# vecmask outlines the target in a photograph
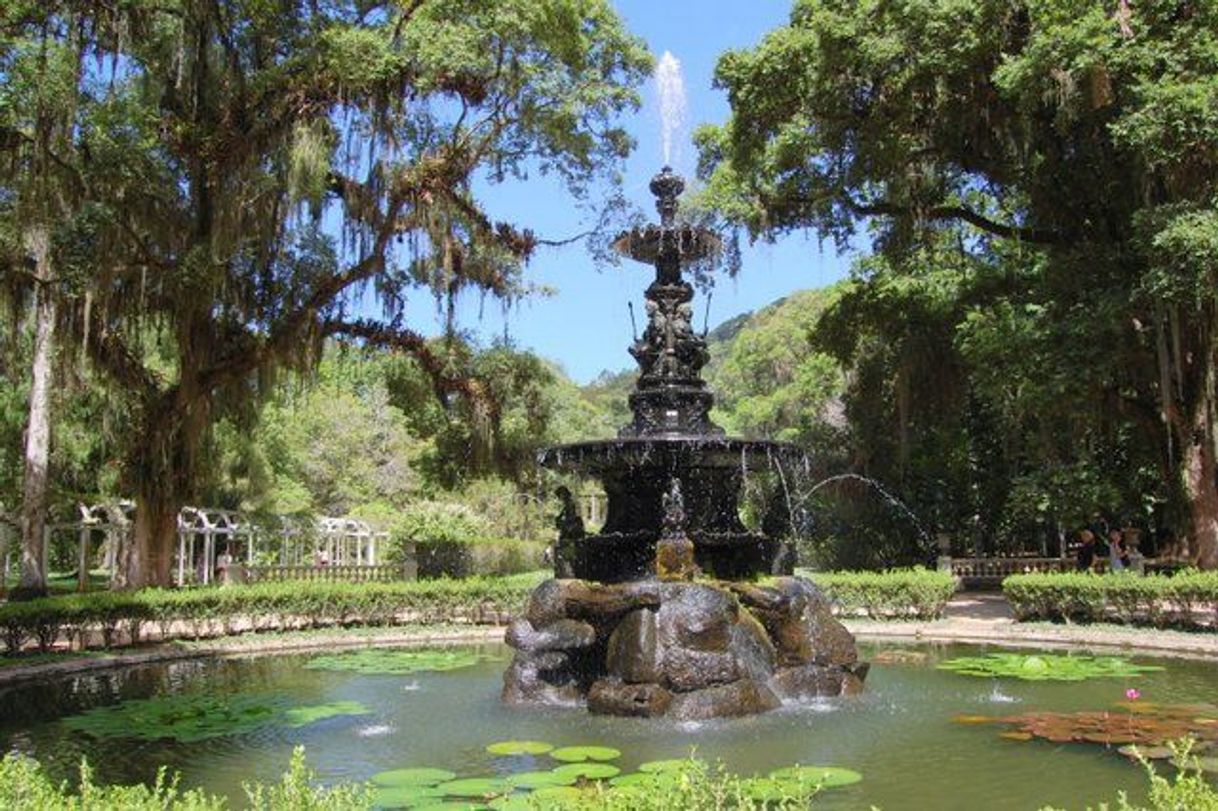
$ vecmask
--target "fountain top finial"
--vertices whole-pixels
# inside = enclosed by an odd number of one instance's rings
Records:
[[[673,227],[678,204],[677,199],[684,190],[685,183],[682,177],[674,172],[671,167],[666,165],[650,181],[650,190],[657,199],[656,207],[661,219],[661,227]]]

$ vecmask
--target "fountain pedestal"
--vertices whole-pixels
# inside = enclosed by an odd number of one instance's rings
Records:
[[[709,357],[704,339],[691,331],[693,289],[681,276],[682,266],[708,257],[720,244],[712,233],[675,222],[683,181],[666,167],[651,182],[662,224],[623,234],[614,245],[631,258],[655,265],[656,277],[645,293],[649,326],[629,350],[641,369],[629,401],[634,417],[616,439],[548,448],[538,455],[542,467],[600,478],[608,499],[607,519],[597,534],[587,534],[564,487],[555,558],[556,579],[545,582],[532,595],[524,617],[512,624],[506,640],[517,651],[505,678],[503,697],[508,703],[580,704],[596,713],[689,719],[744,715],[773,709],[783,701],[852,694],[861,690],[867,666],[859,663],[853,637],[832,615],[827,600],[812,582],[792,576],[793,556],[782,539],[747,530],[739,515],[739,493],[747,470],[793,468],[806,460],[798,449],[783,443],[727,438],[708,416],[715,400],[700,375]]]
[[[751,714],[776,708],[784,701],[855,694],[861,690],[868,665],[859,662],[853,638],[832,615],[828,603],[816,586],[801,578],[781,577],[767,583],[641,581],[617,584],[596,584],[574,579],[547,580],[533,593],[523,617],[512,624],[506,639],[518,651],[505,677],[503,697],[506,702],[586,706],[594,713],[690,720]]]

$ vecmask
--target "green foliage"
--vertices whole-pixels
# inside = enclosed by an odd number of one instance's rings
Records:
[[[333,787],[317,786],[316,774],[306,765],[303,747],[295,747],[288,770],[277,784],[248,783],[243,786],[251,811],[286,811],[293,808],[302,811],[354,811],[371,808],[373,804],[371,790],[365,785],[341,785]]]
[[[475,665],[486,657],[466,650],[407,650],[375,648],[321,655],[312,658],[303,666],[307,669],[358,673],[365,674],[406,675],[419,672],[434,672],[454,670]]]
[[[1031,681],[1081,681],[1093,678],[1129,678],[1150,671],[1160,671],[1165,668],[1157,666],[1137,665],[1119,657],[1096,657],[1084,655],[1021,654],[1013,653],[993,653],[976,657],[958,657],[939,663],[936,668],[961,674],[988,678],[1007,677]]]
[[[224,799],[199,790],[180,790],[176,776],[169,776],[165,769],[159,770],[155,783],[129,786],[106,786],[95,784],[88,763],[82,763],[78,790],[70,791],[65,784],[54,784],[39,764],[21,755],[10,753],[0,762],[0,808],[36,808],[48,811],[193,811],[221,811],[229,806]],[[316,774],[306,765],[303,749],[298,746],[293,752],[289,767],[278,784],[245,784],[250,811],[363,811],[372,807],[371,795],[367,787],[350,785],[328,788],[315,786]]]
[[[1113,619],[1126,623],[1160,626],[1171,624],[1191,625],[1205,623],[1218,607],[1218,573],[1190,570],[1171,576],[1137,576],[1126,573],[1095,574],[1083,572],[1011,575],[1003,580],[1002,589],[1017,618],[1024,620],[1059,620],[1091,622]]]
[[[876,253],[857,266],[854,285],[817,329],[817,341],[849,371],[846,411],[857,469],[883,480],[935,528],[949,531],[963,549],[1020,551],[1101,511],[1139,517],[1191,537],[1206,566],[1218,566],[1218,537],[1211,531],[1214,478],[1197,472],[1213,465],[1211,368],[1215,360],[1215,196],[1218,192],[1217,16],[1211,3],[1081,4],[1069,0],[848,2],[844,0],[798,0],[789,21],[752,48],[722,55],[715,76],[733,106],[731,121],[698,132],[705,205],[763,238],[809,226],[845,248],[867,227]]]
[[[940,618],[957,585],[951,574],[917,568],[883,572],[823,572],[805,571],[801,573],[823,589],[837,612],[848,615],[863,614],[874,619],[901,619],[906,618],[931,619]]]
[[[20,603],[0,604],[0,634],[10,655],[16,655],[31,638],[47,649],[56,642],[87,641],[90,632],[100,632],[107,647],[117,639],[120,628],[138,640],[143,628],[156,628],[164,639],[176,625],[185,624],[187,634],[197,637],[226,633],[236,618],[252,618],[258,630],[295,627],[303,620],[313,627],[342,624],[393,625],[402,617],[418,622],[458,619],[495,622],[502,616],[517,610],[540,580],[538,574],[511,577],[376,583],[277,582],[237,587],[213,587],[184,590],[148,589],[136,592],[86,594],[47,598]]]
[[[50,223],[65,351],[83,353],[131,418],[120,422],[123,478],[141,508],[129,577],[132,586],[165,582],[173,513],[206,482],[213,431],[225,419],[235,431],[249,430],[257,404],[273,393],[278,372],[308,372],[331,336],[392,346],[415,357],[439,400],[468,410],[506,452],[531,425],[497,397],[506,396],[409,330],[402,317],[409,297],[448,299],[469,288],[509,301],[530,293],[520,269],[537,242],[525,229],[488,218],[473,193],[473,177],[498,182],[536,172],[554,174],[577,197],[596,179],[614,180],[614,168],[633,144],[614,119],[634,106],[651,58],[604,0],[394,3],[234,4],[221,20],[190,2],[132,3],[111,11],[87,5],[5,7],[0,69],[7,79],[0,100],[0,150],[10,171],[0,181],[0,263],[23,277],[26,258],[20,237],[35,223]],[[371,472],[354,465],[350,477],[319,478],[323,497],[345,503],[385,456],[373,454]],[[363,420],[355,420],[346,438],[366,448],[373,440]],[[351,305],[365,294],[382,306],[351,319]],[[391,426],[382,448],[402,439],[401,425],[383,419],[373,427]],[[303,492],[286,487],[278,501],[295,506]],[[317,405],[342,412],[354,400]],[[528,396],[514,381],[509,395]]]
[[[1218,811],[1218,790],[1203,772],[1196,756],[1191,754],[1192,743],[1186,739],[1173,744],[1172,748],[1179,766],[1173,778],[1164,777],[1147,758],[1140,758],[1149,782],[1148,803],[1144,805],[1131,802],[1124,792],[1119,793],[1115,807],[1116,811]],[[1104,804],[1099,807],[1106,810],[1108,805]]]
[[[494,808],[607,809],[614,811],[692,811],[790,809],[807,808],[816,792],[860,781],[859,773],[838,767],[789,766],[764,777],[741,777],[694,759],[675,761],[662,771],[617,777],[611,781],[589,780],[576,786],[546,785],[527,792],[514,791],[509,778],[470,778],[440,783],[449,772],[438,769],[403,769],[377,775],[386,779],[375,789],[366,785],[319,786],[304,759],[304,749],[298,746],[281,781],[273,784],[252,783],[244,786],[250,811],[362,811],[373,808],[414,807],[446,796],[487,800]],[[45,809],[57,811],[221,811],[228,803],[201,790],[180,791],[176,779],[162,770],[153,786],[98,786],[87,765],[82,765],[79,790],[73,793],[65,784],[55,785],[35,761],[14,753],[0,761],[0,807]]]
[[[839,291],[831,288],[827,291],[802,291],[774,303],[748,318],[727,344],[711,344],[723,348],[708,370],[708,381],[717,394],[717,416],[731,432],[750,437],[759,437],[811,443],[823,432],[827,408],[843,392],[842,370],[831,357],[815,350],[811,343],[811,333],[826,307],[831,306]]]

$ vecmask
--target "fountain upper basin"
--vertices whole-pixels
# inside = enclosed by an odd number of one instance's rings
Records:
[[[692,435],[676,433],[670,435],[635,437],[580,442],[546,448],[538,452],[537,463],[543,467],[559,471],[601,477],[607,474],[629,473],[647,469],[654,469],[673,475],[701,468],[738,471],[743,475],[751,471],[779,469],[786,471],[806,469],[810,462],[804,451],[789,443],[765,440],[752,440],[711,435]]]

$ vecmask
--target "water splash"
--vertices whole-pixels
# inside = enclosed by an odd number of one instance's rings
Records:
[[[382,724],[380,725],[370,725],[358,729],[357,734],[361,737],[377,737],[387,735],[395,732],[395,728],[389,725]]]
[[[855,473],[843,473],[826,478],[817,483],[803,494],[804,499],[809,497],[822,488],[833,483],[848,480],[857,481],[868,485],[888,503],[904,515],[918,531],[924,543],[930,548],[933,540],[930,534],[918,518],[908,506],[889,491],[877,480]]]
[[[657,86],[661,124],[661,138],[665,165],[671,165],[674,160],[674,148],[679,147],[678,138],[684,128],[686,116],[686,97],[680,62],[671,52],[665,51],[657,64],[654,77]]]
[[[995,682],[991,692],[987,698],[990,703],[1018,703],[1019,699],[1003,692],[996,681]]]

